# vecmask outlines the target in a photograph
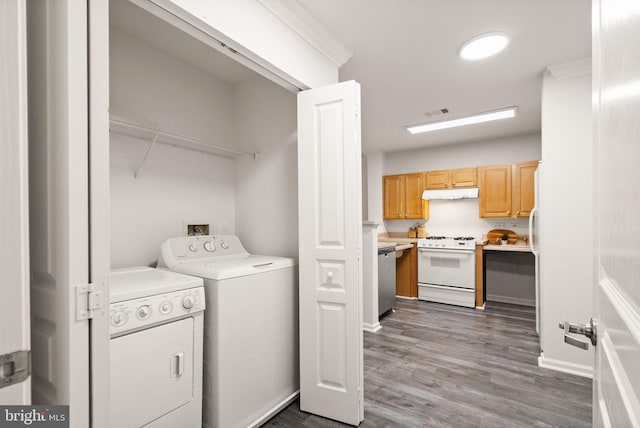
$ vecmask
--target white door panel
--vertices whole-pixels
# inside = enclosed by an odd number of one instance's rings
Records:
[[[361,254],[362,241],[361,214],[361,157],[359,109],[360,89],[356,82],[351,81],[303,92],[298,97],[299,242],[300,262],[300,338],[301,410],[356,425],[363,419],[362,290],[361,279],[362,275]]]
[[[75,287],[89,282],[88,175],[87,41],[87,2],[82,0],[28,0],[29,38],[29,181],[30,225],[33,356],[33,404],[69,404],[71,427],[90,427],[89,412],[89,321],[76,321],[75,310],[77,301]]]
[[[634,195],[640,176],[637,161],[640,157],[640,129],[636,123],[640,113],[640,94],[638,82],[640,58],[637,54],[637,42],[640,38],[640,15],[637,2],[620,0],[594,0],[593,38],[595,175],[596,191],[595,195],[596,207],[596,271],[595,296],[598,340],[596,350],[596,365],[594,381],[594,427],[640,427],[640,311],[640,224],[637,217],[640,203]]]
[[[0,289],[0,344],[0,355],[23,351],[28,352],[30,348],[29,295],[29,264],[27,146],[27,67],[26,55],[27,41],[26,0],[7,0],[0,2],[0,51],[3,55],[0,65],[0,110],[0,177],[0,234],[2,241],[0,248],[0,272],[2,276],[2,285]],[[27,376],[28,368],[15,365],[11,373],[4,370],[0,376],[0,404],[29,404],[31,400],[31,378]]]

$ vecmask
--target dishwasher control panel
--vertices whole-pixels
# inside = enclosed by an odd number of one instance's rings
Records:
[[[187,316],[192,313],[204,311],[205,307],[204,287],[197,287],[178,291],[114,303],[110,304],[110,335],[115,335],[153,325],[167,322]]]

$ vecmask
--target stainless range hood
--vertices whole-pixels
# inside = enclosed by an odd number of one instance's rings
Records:
[[[447,189],[439,190],[425,190],[422,195],[422,200],[446,200],[463,199],[478,198],[478,187],[474,188]]]

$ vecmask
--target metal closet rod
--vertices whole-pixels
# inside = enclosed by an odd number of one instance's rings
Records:
[[[197,139],[167,131],[161,129],[143,125],[125,120],[111,117],[110,122],[111,124],[132,129],[143,130],[155,134],[154,144],[158,136],[163,136],[183,141],[195,147],[183,146],[179,146],[184,148],[196,151],[206,151],[214,155],[211,151],[216,151],[231,154],[229,155],[247,157],[257,159],[257,153],[249,153],[235,150],[201,141]],[[110,130],[112,133],[119,134],[118,131]],[[164,143],[171,145],[168,141]]]

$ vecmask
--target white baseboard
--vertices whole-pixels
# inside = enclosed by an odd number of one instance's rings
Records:
[[[396,295],[397,300],[398,299],[413,300],[418,300],[417,297],[412,297],[402,296]]]
[[[299,397],[300,390],[298,389],[280,402],[255,421],[248,426],[248,428],[256,428],[261,426],[275,415],[294,401]]]
[[[374,323],[376,324],[363,323],[363,330],[369,332],[374,333],[378,331],[382,328],[379,322]]]
[[[506,296],[494,295],[486,294],[486,301],[492,301],[512,304],[535,307],[535,300],[520,298]]]
[[[483,306],[476,306],[475,309],[481,310],[485,310],[485,306],[486,304],[481,305]]]
[[[594,370],[592,366],[577,364],[560,360],[556,360],[545,358],[542,352],[538,359],[538,366],[562,372],[576,375],[584,377],[593,379],[593,372]]]

